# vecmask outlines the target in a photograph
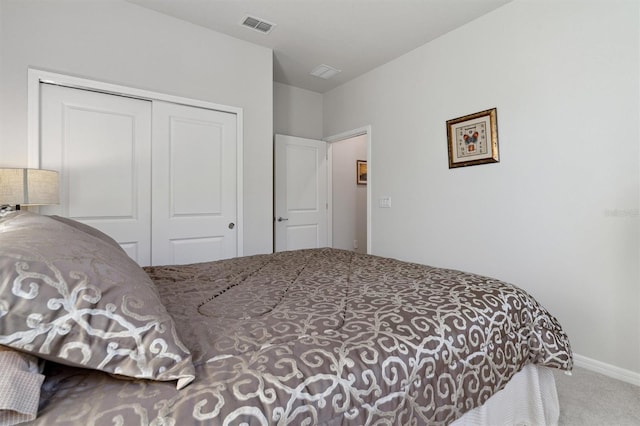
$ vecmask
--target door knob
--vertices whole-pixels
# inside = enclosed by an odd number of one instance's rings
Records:
[[[280,222],[289,220],[287,219],[289,218],[278,217],[277,221]]]
[[[233,223],[229,223],[228,226],[229,229],[233,229],[235,226],[235,224]]]

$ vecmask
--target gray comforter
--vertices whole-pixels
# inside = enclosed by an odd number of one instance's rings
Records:
[[[196,381],[178,392],[174,383],[116,379],[104,373],[49,364],[37,424],[156,425],[282,425],[447,424],[488,399],[528,362],[569,370],[573,365],[568,338],[554,317],[524,291],[512,285],[477,275],[333,249],[317,249],[240,258],[202,264],[146,268],[176,324],[182,341],[190,348],[196,369]]]

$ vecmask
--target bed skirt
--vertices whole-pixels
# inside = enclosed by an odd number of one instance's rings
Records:
[[[553,370],[547,367],[527,363],[507,384],[505,388],[490,397],[485,404],[466,413],[454,422],[451,426],[476,426],[480,425],[503,426],[517,425],[536,426],[542,425],[553,426],[558,424],[559,414],[559,405]]]

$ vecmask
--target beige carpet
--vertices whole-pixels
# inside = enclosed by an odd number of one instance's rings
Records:
[[[640,387],[629,384],[576,366],[571,377],[561,372],[555,372],[556,383],[560,405],[560,413],[559,426],[640,426]]]

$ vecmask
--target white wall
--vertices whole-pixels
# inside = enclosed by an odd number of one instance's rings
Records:
[[[26,166],[27,159],[27,68],[32,67],[102,81],[244,108],[244,254],[264,253],[272,251],[272,164],[273,104],[272,51],[118,0],[78,1],[0,0],[0,36],[0,95],[0,166]]]
[[[322,99],[322,95],[318,93],[275,82],[274,85],[274,133],[313,139],[322,139],[323,120]]]
[[[4,20],[4,0],[0,0],[0,164],[2,163],[4,158],[3,151],[2,136],[4,135],[3,128],[3,123],[4,109],[2,105],[2,99],[6,98],[4,91],[4,85],[1,84],[4,79],[4,55],[3,53],[5,49],[4,47],[6,38]]]
[[[324,135],[333,135],[370,123],[372,127],[373,188],[373,253],[476,272],[513,282],[529,291],[555,315],[567,329],[576,353],[636,373],[640,372],[640,243],[639,184],[640,2],[611,0],[538,2],[517,0],[324,95]],[[501,163],[448,170],[445,120],[497,106]],[[376,200],[383,195],[392,196],[392,209],[378,209]]]
[[[332,179],[332,236],[333,242],[332,247],[340,249],[353,250],[362,253],[367,253],[366,221],[367,217],[366,204],[367,189],[365,185],[357,185],[356,180],[356,160],[367,160],[366,140],[368,135],[363,135],[331,143]],[[354,239],[358,242],[358,247],[354,250]]]

